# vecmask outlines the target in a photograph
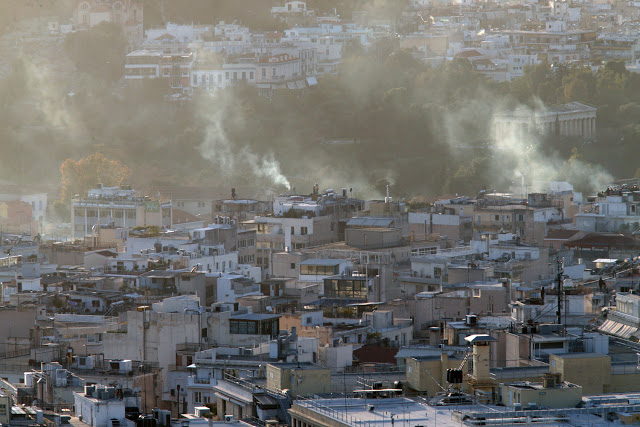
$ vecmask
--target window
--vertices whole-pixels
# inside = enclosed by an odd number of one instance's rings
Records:
[[[307,235],[308,231],[307,227],[301,227],[300,234],[303,235]]]
[[[266,79],[266,68],[262,68],[262,78],[265,79]]]
[[[437,278],[441,277],[442,275],[442,268],[438,267],[434,267],[434,277]]]
[[[306,275],[333,275],[338,274],[338,266],[325,266],[321,265],[317,266],[313,265],[301,265],[301,274]]]
[[[237,80],[237,72],[233,72],[233,80]]]
[[[259,321],[253,320],[236,320],[230,319],[230,334],[249,334],[254,335],[258,334],[271,336],[273,339],[279,332],[279,323],[277,319]]]
[[[202,392],[194,392],[194,402],[197,403],[202,403]]]
[[[247,322],[247,334],[256,334],[257,332],[257,324],[254,322]]]
[[[253,80],[254,78],[254,72],[250,72],[250,79]]]
[[[494,218],[495,221],[499,221],[499,215],[495,215]]]
[[[296,264],[294,263],[290,263],[290,269],[294,270],[296,268]]]
[[[295,229],[292,225],[291,228],[291,235],[295,235]]]
[[[246,72],[242,72],[242,80],[246,80]]]
[[[225,72],[225,79],[228,80],[229,80],[230,73],[229,72]]]

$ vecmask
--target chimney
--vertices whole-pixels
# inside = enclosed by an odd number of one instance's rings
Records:
[[[446,384],[447,382],[448,359],[448,354],[446,351],[442,351],[441,354],[441,384]]]

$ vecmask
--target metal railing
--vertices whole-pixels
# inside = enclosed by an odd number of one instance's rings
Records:
[[[519,378],[541,377],[543,375],[549,372],[549,366],[526,366],[524,367],[518,367],[496,368],[491,369],[490,378],[493,380],[497,380]]]
[[[22,348],[18,348],[0,353],[0,359],[7,359],[24,356],[30,355],[31,347],[29,346],[30,347]]]
[[[640,374],[639,367],[637,363],[632,363],[622,362],[620,363],[612,363],[610,367],[612,375],[635,374]]]
[[[345,407],[343,411],[340,411],[320,403],[318,399],[314,396],[311,397],[299,397],[297,401],[295,401],[293,407],[297,405],[303,408],[308,408],[321,414],[342,422],[348,425],[361,425],[365,426],[370,423],[366,424],[360,419],[347,414],[346,411],[349,405],[347,402],[354,400],[345,398]]]

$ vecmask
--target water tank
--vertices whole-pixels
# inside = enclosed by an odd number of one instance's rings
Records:
[[[466,325],[471,326],[473,326],[477,325],[477,316],[475,315],[466,315]]]
[[[24,375],[24,380],[25,386],[30,387],[34,386],[33,385],[33,373],[31,372],[25,372]]]
[[[107,387],[106,390],[110,399],[116,398],[115,397],[115,387]]]
[[[552,388],[556,387],[556,376],[552,375],[545,375],[543,378],[543,387],[546,388]]]

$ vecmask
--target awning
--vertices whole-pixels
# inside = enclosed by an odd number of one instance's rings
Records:
[[[254,394],[254,399],[260,406],[265,407],[276,407],[278,406],[278,402],[276,399],[264,394]]]
[[[298,89],[304,89],[306,86],[304,81],[302,80],[297,80],[296,82],[295,80],[295,84],[297,88]]]
[[[629,339],[632,335],[638,332],[638,328],[620,323],[612,320],[606,320],[598,329],[598,331],[607,334],[611,335],[625,339]]]
[[[287,88],[293,90],[297,89],[296,88],[295,82],[287,82]]]
[[[314,86],[318,84],[316,77],[311,76],[306,78],[308,86]]]

